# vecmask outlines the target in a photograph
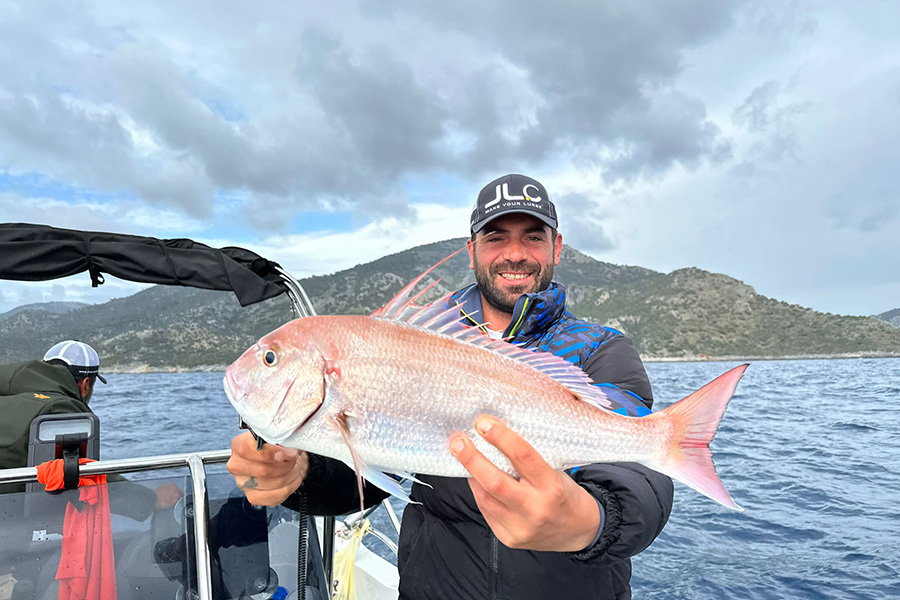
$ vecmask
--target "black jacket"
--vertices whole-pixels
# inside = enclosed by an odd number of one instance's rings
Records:
[[[465,478],[418,477],[433,488],[413,484],[412,499],[422,504],[408,504],[403,515],[398,562],[401,598],[410,599],[630,599],[631,557],[646,548],[663,529],[672,507],[673,487],[670,478],[635,463],[592,464],[574,470],[571,477],[603,504],[605,519],[597,541],[577,553],[525,551],[507,548],[496,539],[478,509]],[[555,284],[543,292],[521,296],[506,334],[514,344],[556,353],[584,369],[595,383],[614,385],[609,396],[621,399],[619,412],[640,416],[647,413],[652,404],[651,388],[642,364],[629,339],[617,331],[578,320],[565,310],[565,289]],[[306,494],[309,510],[314,514],[344,514],[359,506],[354,473],[340,461],[310,455],[310,471],[298,492]],[[480,317],[480,293],[474,285],[453,295],[476,323]],[[365,504],[372,505],[386,497],[377,487],[366,485]],[[284,503],[294,509],[299,505],[297,493]]]

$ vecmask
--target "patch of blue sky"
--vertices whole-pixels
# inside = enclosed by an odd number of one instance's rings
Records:
[[[413,173],[405,175],[400,182],[401,187],[406,191],[407,201],[412,205],[421,203],[442,205],[450,207],[461,206],[474,206],[475,195],[481,187],[453,174],[429,172],[425,173]]]
[[[241,107],[224,99],[216,98],[207,98],[202,101],[212,112],[226,121],[234,123],[241,122],[246,120],[246,114]]]
[[[253,227],[245,215],[251,194],[241,191],[229,191],[216,193],[214,212],[204,234],[212,237],[233,239],[236,243],[244,243],[259,239],[260,231]],[[289,216],[287,225],[281,233],[313,233],[320,232],[337,233],[350,231],[360,224],[351,211],[303,210],[298,209]]]
[[[93,202],[100,203],[121,200],[121,196],[117,194],[100,193],[90,189],[75,186],[52,178],[38,172],[32,172],[20,174],[14,174],[6,172],[0,172],[0,192],[7,192],[14,193],[24,198],[50,198],[61,201],[82,202]]]
[[[58,95],[61,96],[75,95],[75,89],[69,86],[57,85],[51,85],[50,89]]]
[[[292,232],[303,233],[314,233],[318,232],[339,233],[351,231],[359,227],[359,221],[352,211],[304,211],[293,215],[289,228]]]
[[[216,192],[215,197],[214,208],[211,216],[205,221],[205,228],[201,235],[212,238],[233,240],[236,245],[258,237],[249,226],[246,219],[242,216],[242,211],[247,201],[246,194],[239,192]]]
[[[449,207],[471,207],[480,185],[454,175],[439,173],[435,174],[410,174],[403,177],[399,184],[409,205],[441,205]],[[296,234],[327,234],[344,233],[356,230],[378,217],[360,215],[352,209],[344,209],[336,206],[335,210],[322,209],[298,209],[288,217],[284,232]],[[238,243],[258,239],[260,232],[252,227],[249,221],[242,216],[251,194],[241,191],[220,192],[216,194],[215,210],[206,233],[211,236],[220,237],[226,236]]]

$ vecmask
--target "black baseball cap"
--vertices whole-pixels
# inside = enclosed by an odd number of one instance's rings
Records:
[[[533,215],[554,229],[558,228],[556,209],[543,185],[535,179],[519,174],[509,174],[496,179],[485,186],[479,193],[470,221],[472,234],[477,233],[490,221],[499,216],[512,213],[523,213]]]

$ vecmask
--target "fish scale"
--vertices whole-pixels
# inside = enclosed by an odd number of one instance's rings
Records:
[[[447,445],[450,435],[457,430],[467,433],[507,472],[515,472],[505,457],[477,436],[472,425],[479,414],[491,414],[506,420],[514,429],[537,434],[530,440],[543,455],[579,457],[579,463],[591,462],[598,449],[572,443],[572,424],[588,422],[591,413],[563,387],[534,369],[524,369],[509,358],[422,330],[403,330],[400,341],[391,338],[391,323],[361,317],[338,317],[327,326],[337,341],[342,329],[348,329],[352,335],[387,340],[385,346],[415,348],[415,356],[404,357],[395,351],[378,356],[376,344],[370,344],[365,357],[348,356],[334,359],[341,371],[338,396],[354,399],[343,406],[359,416],[350,420],[356,448],[372,464],[397,466],[407,471],[449,476],[465,476],[467,471],[450,454]],[[310,439],[319,432],[307,430],[288,438],[284,443],[350,458],[339,436],[332,437],[333,448]],[[524,372],[525,378],[498,378],[498,373],[509,372],[512,367]],[[551,396],[545,404],[533,402],[535,396]],[[389,401],[402,396],[403,402]],[[477,349],[478,359],[470,355]],[[410,387],[411,380],[420,383]],[[557,426],[547,428],[548,422]]]

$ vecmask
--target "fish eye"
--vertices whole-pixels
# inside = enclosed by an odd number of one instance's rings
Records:
[[[268,366],[274,366],[277,362],[277,356],[274,351],[270,350],[263,355],[263,359],[264,363]]]

